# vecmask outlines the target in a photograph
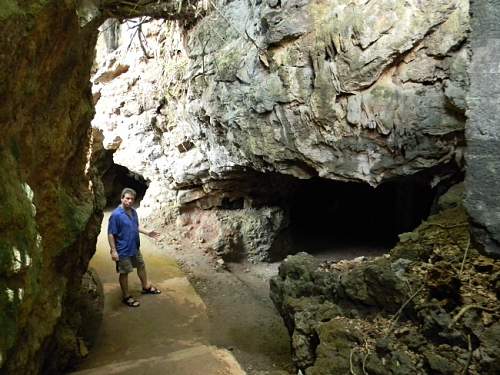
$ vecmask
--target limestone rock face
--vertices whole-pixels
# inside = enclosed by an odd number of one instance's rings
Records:
[[[192,97],[188,107],[198,120],[219,131],[216,142],[228,150],[234,161],[261,170],[269,169],[301,178],[317,175],[332,179],[361,181],[376,185],[390,177],[405,175],[453,161],[463,136],[464,91],[466,80],[467,52],[462,46],[468,29],[468,1],[357,2],[332,0],[328,1],[287,1],[280,4],[267,3],[251,8],[245,2],[233,1],[223,9],[225,17],[207,17],[189,34],[187,45],[190,60],[186,77],[191,80]],[[206,134],[207,141],[213,142],[214,136]]]
[[[466,71],[469,59],[465,43],[469,27],[468,0],[457,0],[400,2],[389,0],[375,2],[338,0],[318,1],[311,0],[269,1],[254,4],[238,0],[219,5],[189,30],[164,21],[133,20],[117,29],[105,27],[92,80],[97,113],[92,125],[103,130],[105,148],[115,150],[114,161],[149,181],[149,188],[141,204],[142,216],[166,220],[177,207],[194,206],[206,209],[223,208],[220,202],[235,189],[243,180],[249,185],[256,182],[246,175],[271,172],[303,179],[318,177],[377,185],[391,178],[429,171],[435,184],[462,168],[465,92],[468,82]],[[239,195],[247,201],[253,192],[251,188]]]
[[[79,337],[81,337],[87,345],[91,346],[94,344],[102,322],[104,305],[104,295],[103,286],[99,277],[95,269],[89,268],[82,278],[82,282],[79,301],[81,306],[78,310],[80,311],[82,318],[82,324],[79,330]]]
[[[498,214],[500,208],[498,175],[500,167],[498,154],[499,150],[498,137],[500,109],[500,69],[498,62],[500,55],[500,2],[493,0],[472,2],[472,10],[475,14],[473,31],[471,35],[471,49],[473,53],[472,64],[470,68],[471,85],[467,101],[468,107],[467,150],[466,204],[472,222],[475,240],[483,247],[485,252],[496,257],[500,257],[500,224]]]
[[[246,259],[254,262],[263,261],[271,261],[274,257],[286,254],[288,250],[285,229],[287,225],[285,212],[277,207],[250,208],[233,210],[205,210],[194,207],[190,207],[179,214],[175,222],[187,238],[191,239],[194,244],[198,243],[218,257],[226,260],[235,261]]]

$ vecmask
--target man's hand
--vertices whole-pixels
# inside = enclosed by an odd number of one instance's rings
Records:
[[[116,250],[117,249],[111,249],[111,252],[110,250],[111,257],[113,261],[117,261],[119,260],[119,256]]]
[[[160,235],[159,233],[154,230],[147,232],[147,234],[148,236],[157,240],[159,239]]]

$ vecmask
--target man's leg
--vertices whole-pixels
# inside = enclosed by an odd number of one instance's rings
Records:
[[[137,255],[134,259],[135,259],[135,265],[137,269],[137,273],[142,285],[142,293],[145,294],[160,294],[161,292],[158,288],[154,287],[148,280],[147,276],[146,267],[141,254],[139,251]]]
[[[129,295],[128,290],[128,273],[120,273],[119,276],[119,281],[122,293],[122,297],[126,299]]]
[[[133,271],[133,267],[130,258],[125,257],[120,259],[116,263],[116,269],[119,274],[119,282],[121,289],[122,293],[122,297],[125,298],[129,297],[128,282],[128,274]]]
[[[144,263],[142,261],[142,263],[137,265],[137,274],[141,282],[142,286],[143,289],[147,289],[150,285],[148,283],[146,268]]]
[[[121,288],[122,294],[122,302],[130,307],[137,307],[141,304],[133,298],[133,297],[129,295],[128,284],[128,275],[133,269],[132,264],[129,258],[118,260],[116,265],[119,276],[119,283]]]
[[[143,289],[147,289],[150,286],[148,282],[146,269],[144,261],[141,253],[138,249],[136,256],[131,258],[132,262],[132,264],[136,267],[137,271],[137,274],[141,282],[142,286]]]

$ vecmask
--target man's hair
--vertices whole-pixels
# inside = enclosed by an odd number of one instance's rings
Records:
[[[135,200],[137,194],[135,190],[127,187],[128,188],[124,188],[121,193],[121,198],[124,198],[125,194],[129,194],[133,196]]]

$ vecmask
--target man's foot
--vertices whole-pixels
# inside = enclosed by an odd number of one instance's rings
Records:
[[[130,307],[139,307],[140,305],[139,301],[135,300],[132,296],[127,296],[129,297],[124,297],[122,300],[122,302],[126,305]]]
[[[142,290],[142,294],[161,294],[161,290],[152,285],[151,285],[147,288],[143,288]]]

